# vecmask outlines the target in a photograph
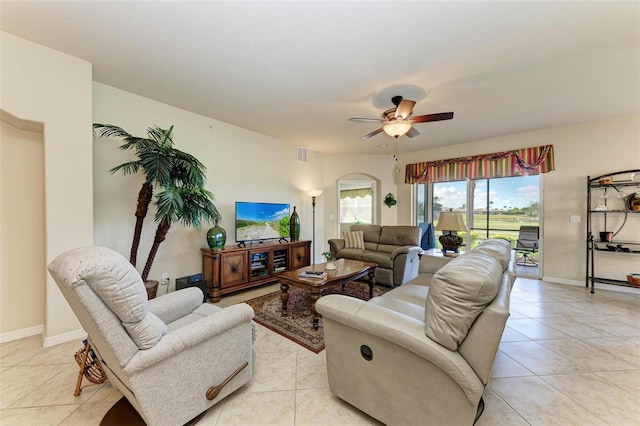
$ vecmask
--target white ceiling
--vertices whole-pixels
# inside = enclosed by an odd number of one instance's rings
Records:
[[[553,2],[362,2],[274,2],[24,1],[0,1],[1,30],[92,62],[96,81],[324,153],[392,153],[393,139],[383,133],[365,141],[359,138],[379,127],[374,123],[348,122],[348,117],[376,117],[392,106],[390,98],[397,94],[416,101],[414,115],[454,111],[454,120],[415,125],[422,134],[412,140],[402,136],[397,146],[400,153],[579,122],[640,112],[640,1]],[[167,126],[174,123],[147,123]]]

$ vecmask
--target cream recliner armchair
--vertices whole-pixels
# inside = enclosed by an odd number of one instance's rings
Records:
[[[113,386],[118,388],[148,425],[182,425],[196,417],[237,389],[251,380],[253,368],[253,308],[243,303],[223,309],[202,302],[203,296],[200,288],[190,288],[170,293],[148,301],[144,285],[139,274],[125,258],[113,250],[103,247],[85,247],[67,251],[56,258],[48,268],[88,335],[96,354]]]

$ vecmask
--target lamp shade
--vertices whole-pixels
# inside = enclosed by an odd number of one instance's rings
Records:
[[[441,212],[438,222],[435,228],[436,230],[445,231],[467,231],[462,214],[458,212]]]
[[[311,197],[317,197],[321,195],[323,191],[322,189],[314,189],[307,191],[307,194]]]
[[[387,123],[383,125],[384,132],[393,137],[398,137],[406,134],[410,130],[412,126],[410,122],[405,120],[397,119]]]

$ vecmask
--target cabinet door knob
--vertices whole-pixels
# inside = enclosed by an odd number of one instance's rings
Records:
[[[233,273],[237,273],[238,271],[238,266],[236,264],[232,264],[231,267],[231,272]]]
[[[296,258],[299,262],[302,258],[302,255],[299,253],[296,254]]]

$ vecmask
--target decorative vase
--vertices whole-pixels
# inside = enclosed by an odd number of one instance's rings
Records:
[[[221,250],[225,246],[226,240],[226,232],[223,228],[218,225],[218,221],[216,221],[214,227],[210,229],[207,233],[207,241],[209,246],[211,250]]]
[[[291,214],[290,221],[290,235],[291,241],[297,241],[299,240],[300,232],[300,220],[299,216],[296,211],[296,206],[294,206],[292,216]]]
[[[334,260],[328,260],[325,267],[325,270],[334,270],[336,269],[336,265]]]
[[[154,299],[156,297],[158,288],[159,286],[159,281],[155,280],[149,280],[144,282],[144,283],[148,298],[148,300]]]

